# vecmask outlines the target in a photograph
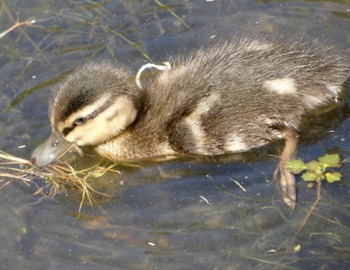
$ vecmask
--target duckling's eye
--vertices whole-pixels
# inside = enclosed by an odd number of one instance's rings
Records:
[[[80,126],[85,124],[88,119],[87,117],[78,117],[74,122],[74,124]]]

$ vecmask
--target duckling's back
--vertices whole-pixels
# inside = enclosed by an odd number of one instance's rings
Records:
[[[149,106],[146,116],[136,127],[144,134],[152,134],[153,140],[167,140],[177,152],[201,154],[220,154],[230,152],[242,152],[265,144],[282,136],[281,130],[285,128],[298,129],[302,119],[308,111],[337,101],[342,89],[343,82],[348,78],[350,73],[349,62],[333,54],[330,49],[317,46],[302,47],[297,44],[286,44],[271,42],[267,40],[259,41],[246,37],[236,41],[223,43],[208,49],[202,49],[189,58],[169,60],[174,69],[162,73],[148,86]]]

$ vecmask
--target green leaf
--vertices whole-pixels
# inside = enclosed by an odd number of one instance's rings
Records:
[[[307,172],[303,173],[301,177],[302,177],[303,180],[308,182],[311,181],[316,181],[317,179],[317,174],[316,174],[312,172]]]
[[[295,174],[298,174],[302,172],[302,171],[307,169],[306,165],[305,164],[302,160],[298,159],[294,159],[286,163],[286,168],[291,172]]]
[[[342,174],[338,172],[329,172],[325,174],[325,179],[326,177],[327,182],[332,183],[338,181],[340,181],[342,177]]]
[[[324,170],[329,167],[341,167],[340,158],[339,154],[327,154],[319,158],[318,159],[320,163],[321,163],[324,169]]]
[[[321,174],[323,173],[323,169],[321,164],[317,161],[313,160],[314,161],[311,161],[307,163],[306,164],[307,169],[311,172],[313,172],[317,174]]]

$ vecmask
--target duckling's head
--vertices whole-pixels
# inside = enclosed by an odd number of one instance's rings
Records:
[[[131,80],[129,75],[124,70],[105,63],[91,64],[86,65],[69,76],[66,79],[58,88],[55,92],[52,98],[50,108],[50,120],[52,128],[52,136],[32,153],[32,163],[38,166],[47,165],[68,151],[72,145],[76,145],[80,146],[91,145],[95,146],[110,140],[117,136],[130,126],[135,121],[142,102],[142,91],[136,87],[135,83]]]

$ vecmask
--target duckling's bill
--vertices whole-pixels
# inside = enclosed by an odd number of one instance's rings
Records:
[[[65,140],[61,134],[57,132],[53,132],[49,138],[43,143],[36,148],[33,152],[31,158],[31,163],[36,166],[41,167],[49,164],[62,156],[68,151],[70,150],[73,144]]]

